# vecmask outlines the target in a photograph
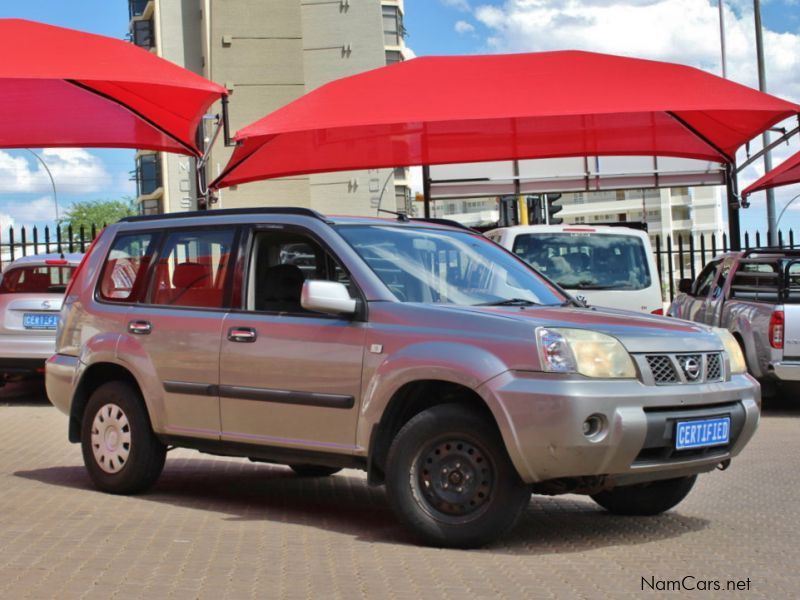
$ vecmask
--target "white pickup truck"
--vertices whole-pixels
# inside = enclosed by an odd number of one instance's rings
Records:
[[[752,249],[746,251],[726,253],[715,258],[707,264],[695,280],[684,279],[679,282],[679,293],[667,312],[671,316],[728,329],[738,341],[744,352],[749,372],[761,382],[764,394],[774,393],[775,387],[800,382],[800,250]]]

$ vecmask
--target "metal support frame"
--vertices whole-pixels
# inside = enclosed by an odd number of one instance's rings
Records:
[[[798,116],[798,121],[799,125],[793,129],[785,133],[780,137],[774,140],[766,146],[756,153],[750,156],[737,167],[737,173],[740,172],[754,162],[761,158],[766,152],[770,151],[779,145],[784,143],[788,143],[789,139],[800,132],[800,116]]]
[[[431,215],[430,205],[431,201],[431,188],[430,165],[422,165],[423,189],[424,218],[429,219]]]
[[[735,162],[730,162],[725,165],[726,194],[728,209],[728,226],[730,246],[731,250],[741,250],[740,222],[740,217],[739,213],[740,203],[738,195],[738,184],[736,174],[736,166]]]

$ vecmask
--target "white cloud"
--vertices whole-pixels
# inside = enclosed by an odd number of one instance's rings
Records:
[[[9,227],[15,226],[14,218],[7,214],[0,213],[0,236],[5,236],[7,231]]]
[[[463,20],[460,20],[455,23],[454,28],[457,33],[462,34],[473,32],[475,31],[475,27],[468,22]]]
[[[37,151],[54,177],[57,194],[78,194],[95,192],[110,189],[113,184],[113,177],[107,170],[102,160],[86,150],[77,148],[56,148]],[[44,168],[38,160],[26,153],[0,150],[0,193],[51,193],[51,182]]]
[[[440,0],[442,4],[452,8],[465,12],[471,10],[470,4],[468,0]]]
[[[686,0],[507,0],[501,6],[481,5],[474,9],[474,17],[490,31],[485,43],[490,51],[507,52],[579,49],[675,62],[699,67],[717,74],[721,74],[721,61],[718,12],[716,3]],[[800,80],[796,75],[800,67],[800,35],[764,30],[764,41],[768,91],[787,99],[800,102]],[[757,78],[752,3],[744,3],[731,10],[728,2],[725,19],[728,72],[729,78],[757,88]]]
[[[4,216],[12,221],[16,225],[29,225],[35,223],[54,223],[56,219],[54,201],[52,195],[48,196],[44,196],[28,201],[5,201],[1,204],[4,214],[0,214],[0,218]],[[67,207],[59,204],[59,216],[63,217],[67,211]]]

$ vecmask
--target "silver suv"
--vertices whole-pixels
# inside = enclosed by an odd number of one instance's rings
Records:
[[[345,467],[367,470],[369,484],[385,484],[395,514],[427,544],[463,547],[482,545],[511,528],[532,494],[582,493],[616,514],[656,514],[672,508],[688,494],[698,474],[728,465],[752,437],[759,419],[760,387],[746,372],[739,347],[728,333],[697,324],[625,312],[585,308],[518,258],[478,234],[439,223],[403,219],[329,218],[303,208],[272,208],[128,218],[105,229],[67,294],[59,323],[57,353],[47,362],[46,381],[49,400],[69,416],[69,440],[81,443],[86,467],[97,488],[122,495],[144,491],[159,479],[168,445],[288,465],[301,476],[327,476]]]

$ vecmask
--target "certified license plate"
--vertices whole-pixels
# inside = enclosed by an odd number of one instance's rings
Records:
[[[679,421],[676,428],[675,445],[676,450],[714,446],[728,444],[730,437],[730,416],[716,418],[688,421]]]
[[[44,330],[54,330],[57,328],[58,318],[58,314],[49,314],[23,313],[23,325],[25,329]]]

